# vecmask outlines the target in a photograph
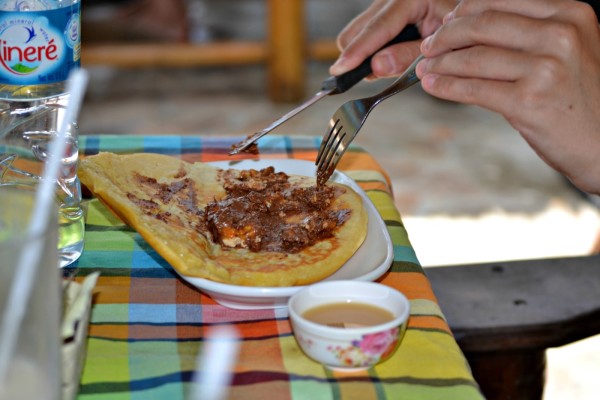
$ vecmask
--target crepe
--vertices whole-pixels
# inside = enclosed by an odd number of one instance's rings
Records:
[[[237,201],[234,196],[254,196],[249,192],[231,194],[232,183],[245,185],[244,190],[258,185],[257,191],[272,191],[275,184],[254,184],[254,177],[270,172],[225,170],[202,163],[188,163],[169,156],[145,153],[126,155],[102,153],[80,160],[79,176],[82,183],[125,222],[133,228],[180,274],[229,284],[249,286],[288,286],[309,284],[323,279],[337,270],[354,254],[366,237],[368,217],[360,196],[349,187],[338,183],[328,184],[331,195],[326,212],[339,217],[339,223],[328,237],[319,238],[312,246],[282,250],[275,246],[260,248],[261,241],[252,236],[254,222],[245,222],[246,218],[239,218],[243,223],[234,228],[227,225],[211,225],[210,210],[215,215]],[[287,178],[286,188],[316,194],[315,179],[309,177],[280,174],[275,179]],[[300,214],[285,218],[305,225],[310,224],[310,216]],[[290,229],[272,237],[289,235]]]

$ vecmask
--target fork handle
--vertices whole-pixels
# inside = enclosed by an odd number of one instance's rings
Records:
[[[361,63],[358,67],[339,76],[331,76],[322,82],[321,90],[326,91],[331,91],[331,94],[338,94],[343,93],[354,86],[363,79],[372,73],[371,62],[373,55],[371,55]],[[379,51],[391,45],[403,42],[416,40],[421,38],[419,31],[415,25],[407,25],[398,35],[377,51]]]

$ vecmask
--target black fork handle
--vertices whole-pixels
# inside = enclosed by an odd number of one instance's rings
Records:
[[[331,94],[338,94],[343,93],[354,86],[363,79],[372,73],[371,62],[373,56],[371,55],[361,63],[358,67],[339,76],[332,76],[328,78],[322,83],[321,90],[326,91],[331,91]],[[377,51],[379,51],[391,45],[403,42],[417,40],[421,38],[419,31],[415,25],[407,25],[398,35]]]

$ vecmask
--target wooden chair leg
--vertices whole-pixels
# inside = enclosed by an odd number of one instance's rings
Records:
[[[273,101],[286,102],[295,102],[302,99],[305,95],[304,91],[306,48],[306,41],[304,24],[304,0],[268,0],[269,22],[269,43],[268,66],[269,96]]]
[[[545,379],[546,361],[545,349],[539,350],[522,350],[464,353],[472,369],[474,377],[487,400],[542,400]]]

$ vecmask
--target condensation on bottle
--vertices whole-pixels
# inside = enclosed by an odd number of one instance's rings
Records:
[[[0,100],[17,101],[25,101],[40,100],[65,94],[66,84],[70,71],[80,66],[81,40],[80,0],[0,0]]]

